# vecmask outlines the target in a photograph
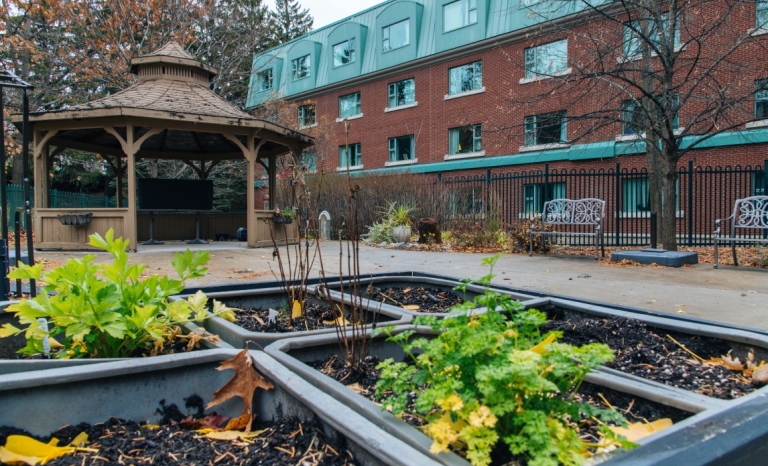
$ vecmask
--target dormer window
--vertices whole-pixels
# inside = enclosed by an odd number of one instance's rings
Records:
[[[273,86],[273,72],[272,68],[271,68],[258,73],[257,74],[258,91],[263,91],[271,89]]]
[[[311,68],[310,55],[305,55],[305,56],[292,60],[292,77],[294,81],[297,80],[309,77],[311,76]]]
[[[382,51],[388,51],[409,45],[409,21],[408,19],[398,22],[382,28]]]
[[[444,32],[448,32],[468,25],[477,23],[477,0],[458,0],[443,6]]]
[[[355,39],[350,39],[333,46],[333,66],[337,67],[349,64],[355,61]]]

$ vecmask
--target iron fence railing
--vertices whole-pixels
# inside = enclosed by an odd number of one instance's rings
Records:
[[[465,219],[484,221],[492,219],[508,226],[541,212],[545,201],[558,198],[578,199],[591,197],[606,200],[605,237],[606,245],[619,246],[642,246],[650,244],[650,203],[647,170],[626,169],[617,164],[611,169],[571,170],[550,169],[548,164],[541,170],[515,172],[487,170],[485,174],[470,176],[445,176],[438,174],[436,184],[448,200],[451,212],[448,220]],[[678,244],[690,246],[711,245],[716,220],[730,216],[736,199],[757,195],[768,195],[768,160],[761,166],[694,167],[693,161],[679,168],[676,190],[676,220]],[[571,245],[586,245],[590,237],[563,237]],[[756,230],[748,237],[765,236],[766,232]],[[586,231],[583,227],[573,227],[572,232]]]

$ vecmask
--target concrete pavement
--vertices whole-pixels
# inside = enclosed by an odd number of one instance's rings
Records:
[[[656,311],[697,317],[768,330],[768,269],[724,266],[716,270],[709,263],[681,269],[606,265],[588,257],[506,254],[498,261],[493,282],[518,288],[637,307]],[[247,249],[240,242],[219,242],[201,246],[177,243],[155,246],[141,246],[139,252],[131,255],[131,261],[147,264],[147,273],[176,275],[170,264],[173,254],[188,247],[192,249],[208,249],[211,254],[208,276],[188,282],[188,286],[204,286],[276,280],[272,272],[278,273],[277,261],[273,260],[271,248]],[[480,277],[489,271],[479,263],[485,254],[422,251],[378,248],[360,245],[361,273],[416,271],[445,275],[457,278]],[[321,246],[326,274],[339,273],[339,242],[324,242]],[[60,263],[72,257],[81,257],[86,253],[39,251],[38,257]],[[96,261],[109,261],[108,254],[98,253]],[[320,267],[316,260],[313,269]]]

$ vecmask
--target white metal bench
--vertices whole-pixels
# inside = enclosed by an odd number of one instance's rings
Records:
[[[546,236],[550,235],[567,236],[593,236],[595,240],[595,259],[598,259],[599,250],[602,245],[604,257],[603,230],[603,224],[605,212],[605,201],[594,198],[585,198],[576,200],[564,199],[551,200],[544,203],[542,215],[542,226],[553,225],[594,226],[594,232],[562,232],[542,230],[538,231],[534,230],[534,222],[531,223],[529,235],[529,257],[533,255],[533,239],[535,234]]]
[[[724,219],[719,219],[715,221],[716,229],[714,233],[714,267],[717,268],[719,263],[718,250],[719,243],[731,243],[734,265],[738,267],[738,260],[736,250],[736,243],[768,243],[768,239],[736,237],[737,228],[741,231],[753,229],[768,231],[768,196],[754,196],[742,199],[736,199],[732,215]],[[730,233],[726,236],[721,236],[721,226],[723,220],[727,221],[730,220]]]

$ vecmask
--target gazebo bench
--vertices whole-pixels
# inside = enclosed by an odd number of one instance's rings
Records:
[[[531,222],[529,234],[529,256],[533,255],[533,241],[534,235],[542,235],[543,239],[550,235],[567,236],[594,236],[595,252],[595,260],[599,259],[599,250],[602,245],[604,257],[603,224],[605,212],[605,201],[594,198],[586,198],[576,200],[566,199],[559,199],[545,202],[541,216],[542,224],[542,230],[535,230],[535,223]],[[594,230],[590,232],[568,232],[548,231],[543,229],[548,225],[594,226]]]
[[[763,234],[763,238],[753,238],[737,237],[736,235],[750,229],[762,230],[764,232],[768,232],[768,196],[754,196],[735,200],[734,209],[732,215],[724,219],[719,219],[715,221],[714,243],[714,268],[717,268],[719,264],[719,243],[731,243],[734,265],[738,267],[738,259],[736,251],[736,243],[750,243],[755,244],[768,243],[767,235]],[[730,220],[730,231],[728,236],[721,236],[721,228],[722,222]]]

